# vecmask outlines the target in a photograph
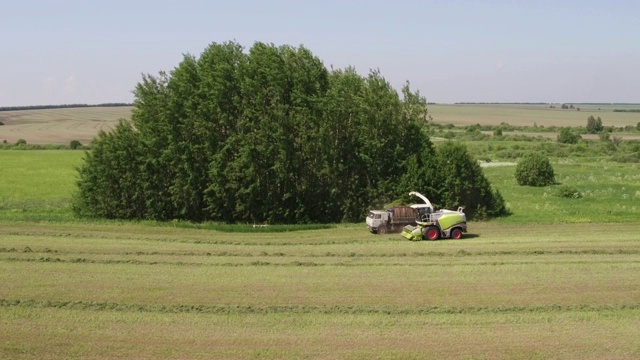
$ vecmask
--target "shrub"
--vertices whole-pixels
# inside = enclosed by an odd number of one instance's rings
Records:
[[[571,128],[562,128],[557,138],[558,143],[571,144],[575,144],[579,141],[580,137],[580,136],[574,133],[569,129]]]
[[[75,150],[81,148],[82,146],[81,142],[78,140],[72,140],[69,144],[69,148]]]
[[[4,125],[4,124],[1,120],[0,122],[0,126]]]
[[[544,156],[537,152],[532,152],[525,155],[517,164],[515,174],[516,179],[519,185],[524,186],[545,186],[555,184],[555,176],[554,171],[547,157]]]
[[[560,185],[556,190],[554,194],[556,196],[561,198],[565,198],[578,199],[583,197],[582,193],[575,188],[572,187],[567,185]]]
[[[28,142],[24,139],[19,139],[16,143],[15,145],[18,146],[22,145],[26,145],[27,143]]]

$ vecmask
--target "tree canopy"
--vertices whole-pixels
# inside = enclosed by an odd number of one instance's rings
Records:
[[[247,52],[237,42],[213,43],[198,57],[186,54],[181,63],[169,73],[161,72],[156,76],[145,75],[135,89],[134,109],[131,122],[121,121],[113,131],[99,133],[79,170],[78,190],[74,200],[76,214],[111,218],[203,221],[293,223],[361,221],[371,206],[380,205],[414,189],[439,200],[435,203],[471,206],[471,217],[476,208],[494,216],[503,213],[504,201],[494,193],[480,170],[468,164],[474,162],[464,149],[454,145],[450,150],[461,155],[438,157],[423,127],[428,118],[425,98],[405,84],[401,97],[376,69],[363,77],[352,68],[330,70],[306,48],[256,43]],[[462,168],[454,166],[443,168],[443,161],[456,161]],[[457,172],[470,173],[453,181],[449,178]]]

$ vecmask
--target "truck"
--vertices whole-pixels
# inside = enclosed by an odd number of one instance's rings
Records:
[[[388,233],[399,232],[403,230],[405,226],[417,226],[418,222],[428,219],[429,214],[433,213],[433,208],[428,199],[421,194],[416,192],[411,192],[410,195],[414,195],[420,197],[424,202],[424,204],[415,204],[408,206],[398,206],[389,208],[385,210],[371,210],[366,219],[367,227],[371,233],[378,234],[384,234]]]
[[[376,234],[384,234],[388,233],[399,232],[407,225],[417,225],[417,220],[415,210],[409,206],[399,206],[381,210],[371,210],[366,219],[367,226],[370,232]]]

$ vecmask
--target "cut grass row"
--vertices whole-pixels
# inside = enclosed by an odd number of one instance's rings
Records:
[[[0,345],[0,354],[10,358],[155,358],[206,359],[214,358],[237,359],[315,358],[322,359],[348,358],[359,359],[383,358],[414,359],[469,358],[518,359],[578,358],[583,359],[631,359],[640,354],[638,336],[639,310],[579,311],[524,313],[429,314],[425,315],[379,314],[287,314],[279,313],[257,314],[184,314],[125,312],[102,312],[45,308],[14,308],[4,308],[0,315],[0,329],[3,341]]]

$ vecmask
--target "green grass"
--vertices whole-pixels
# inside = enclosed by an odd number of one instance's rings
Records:
[[[11,220],[33,220],[37,221],[58,220],[67,220],[71,218],[70,203],[72,194],[75,188],[76,171],[75,167],[81,164],[84,151],[52,150],[41,150],[17,151],[0,151],[0,164],[3,169],[0,179],[0,219]]]
[[[54,206],[68,203],[75,184],[76,172],[75,167],[80,165],[82,161],[83,151],[51,150],[34,150],[32,151],[0,151],[0,164],[2,164],[3,172],[0,178],[0,204],[5,208],[33,208],[47,206]]]
[[[558,183],[576,188],[584,196],[579,199],[560,198],[554,195],[559,185],[543,187],[520,187],[515,180],[515,166],[500,166],[484,168],[484,172],[494,187],[500,190],[513,214],[497,221],[505,223],[584,223],[637,222],[640,217],[640,164],[621,164],[598,160],[594,161],[584,160],[580,162],[557,161],[552,164]]]

